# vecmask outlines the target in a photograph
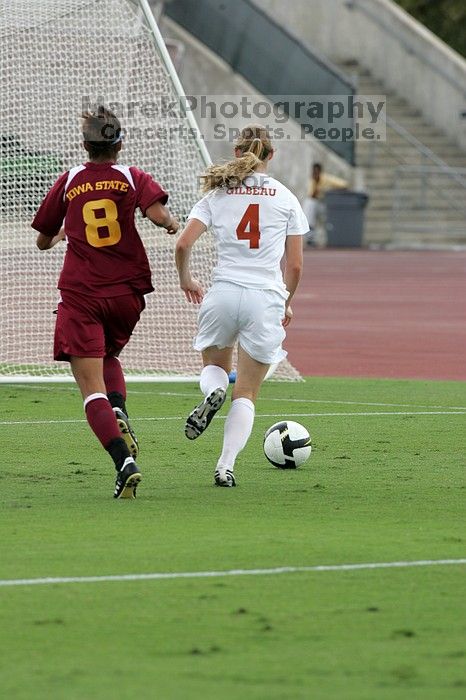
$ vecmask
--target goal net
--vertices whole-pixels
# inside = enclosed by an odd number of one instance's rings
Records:
[[[199,175],[204,169],[206,156],[179,101],[164,50],[140,2],[129,0],[0,0],[0,278],[1,300],[0,323],[0,379],[70,377],[68,364],[52,361],[53,333],[58,292],[55,285],[63,262],[64,243],[42,253],[35,246],[36,234],[30,226],[35,210],[58,175],[85,160],[81,143],[80,112],[99,102],[114,108],[127,131],[119,163],[136,165],[152,174],[170,194],[169,208],[183,221],[199,195]],[[152,268],[155,292],[147,297],[147,307],[128,347],[122,352],[121,359],[127,375],[152,378],[197,377],[201,368],[199,353],[192,349],[198,310],[187,302],[179,288],[174,262],[174,240],[140,217],[137,225],[146,246]],[[212,236],[204,235],[193,250],[193,270],[204,285],[208,285],[215,256]],[[274,378],[299,379],[299,375],[286,360],[277,368]]]

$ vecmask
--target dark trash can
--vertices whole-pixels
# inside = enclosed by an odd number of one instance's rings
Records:
[[[364,228],[364,211],[368,201],[368,196],[364,193],[345,190],[334,190],[326,193],[324,197],[324,202],[326,210],[326,221],[327,247],[361,247],[363,238]]]

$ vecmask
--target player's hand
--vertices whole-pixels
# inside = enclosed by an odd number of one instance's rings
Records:
[[[49,250],[55,246],[59,242],[66,239],[65,233],[63,228],[61,228],[58,234],[57,234],[51,238],[42,233],[38,234],[36,242],[37,247],[41,250]]]
[[[178,220],[174,217],[172,215],[169,225],[166,226],[166,232],[170,235],[176,234],[178,230],[180,225]]]
[[[50,248],[54,247],[56,244],[66,239],[64,228],[61,228],[58,234],[55,235],[52,239],[50,243]]]
[[[191,278],[184,283],[180,282],[181,289],[184,291],[186,298],[188,302],[197,304],[201,303],[204,295],[203,289],[200,283],[194,278]]]
[[[282,321],[282,324],[285,329],[291,322],[293,316],[293,312],[290,306],[287,306],[285,310],[285,315]]]

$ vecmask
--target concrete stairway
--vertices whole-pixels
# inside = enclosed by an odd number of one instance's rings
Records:
[[[442,245],[460,243],[466,244],[466,188],[437,171],[423,178],[417,173],[403,173],[401,180],[397,173],[397,168],[402,165],[425,166],[436,166],[433,162],[421,155],[418,150],[387,124],[387,143],[357,142],[356,147],[357,164],[364,169],[365,182],[370,198],[366,214],[366,228],[365,239],[367,244],[424,245]],[[410,106],[405,100],[390,92],[366,70],[353,63],[338,64],[344,72],[352,76],[357,83],[359,95],[387,95],[387,115],[453,168],[466,168],[466,154],[439,131],[425,122],[421,114]],[[393,211],[394,199],[398,205],[395,216]],[[466,172],[463,176],[466,184]]]

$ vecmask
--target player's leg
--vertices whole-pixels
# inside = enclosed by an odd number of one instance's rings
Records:
[[[203,365],[200,378],[200,388],[204,396],[203,400],[195,407],[186,420],[185,435],[191,440],[195,439],[205,431],[215,415],[224,404],[229,381],[229,373],[231,369],[233,347],[220,348],[216,347],[209,347],[202,351]]]
[[[233,347],[236,337],[237,330],[236,323],[237,309],[242,292],[242,288],[231,283],[214,283],[202,302],[199,315],[199,328],[194,344],[194,348],[202,352],[203,362],[203,368],[200,379],[200,387],[204,397],[203,401],[195,407],[187,419],[185,427],[185,434],[188,439],[195,439],[205,431],[215,414],[222,406],[225,401],[229,380],[228,375],[231,369]]]
[[[234,467],[237,456],[246,445],[252,431],[255,413],[255,402],[262,382],[270,366],[253,359],[239,344],[238,351],[237,378],[233,390],[231,406],[225,422],[224,431],[223,448],[216,467],[214,478],[216,486],[235,486]]]
[[[103,373],[103,358],[70,356],[70,361],[72,372],[83,396],[85,414],[89,425],[104,448],[113,459],[117,473],[114,498],[134,498],[136,494],[136,489],[141,479],[141,474],[124,440],[121,436],[119,426],[114,412],[107,396]]]
[[[121,436],[125,441],[132,457],[136,459],[139,453],[139,443],[128,417],[128,413],[126,405],[127,394],[125,377],[118,356],[121,351],[127,344],[145,306],[144,298],[138,294],[128,294],[106,300],[104,317],[105,345],[106,354],[103,361],[103,374],[107,395],[114,411],[120,431]]]
[[[237,456],[245,446],[251,433],[254,421],[256,399],[261,385],[271,364],[279,361],[287,355],[282,349],[281,344],[286,334],[282,325],[285,309],[285,301],[280,293],[269,290],[244,289],[238,314],[240,326],[239,338],[237,376],[232,395],[232,404],[225,423],[223,449],[217,464],[215,475],[215,483],[220,486],[235,486],[233,471]]]
[[[107,395],[113,408],[118,408],[127,415],[126,402],[126,383],[122,367],[118,358],[115,355],[105,356],[103,362],[103,376]]]
[[[107,395],[116,417],[120,432],[128,447],[133,458],[136,459],[139,453],[139,445],[138,440],[130,423],[126,406],[126,383],[121,364],[118,358],[114,355],[105,357],[103,361],[103,376]]]
[[[54,342],[54,358],[58,361],[69,361],[83,398],[86,417],[91,428],[114,461],[117,472],[117,484],[116,497],[133,497],[135,488],[125,490],[127,473],[137,470],[126,445],[120,434],[114,413],[107,396],[103,375],[103,362],[102,358],[105,354],[105,340],[101,317],[103,300],[62,292],[62,300],[58,303]],[[133,465],[128,467],[127,458]]]

